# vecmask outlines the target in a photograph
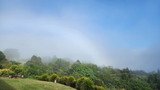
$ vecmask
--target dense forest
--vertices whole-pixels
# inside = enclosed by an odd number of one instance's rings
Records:
[[[75,62],[55,57],[49,62],[44,62],[42,61],[46,61],[41,59],[41,57],[33,55],[30,60],[24,63],[21,63],[17,61],[7,60],[6,57],[2,51],[0,51],[0,76],[3,77],[14,77],[23,76],[23,78],[31,78],[40,80],[45,81],[63,84],[77,89],[78,90],[108,90],[106,89],[113,90],[160,90],[160,72],[158,69],[157,71],[148,73],[144,71],[140,70],[130,70],[129,68],[119,69],[108,66],[98,66],[94,64],[90,63],[84,63],[79,60],[75,61]]]

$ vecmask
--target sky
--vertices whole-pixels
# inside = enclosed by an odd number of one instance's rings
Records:
[[[123,68],[128,67],[132,69],[137,69],[141,70],[150,71],[160,69],[160,0],[0,0],[0,50],[3,51],[8,48],[17,49],[20,53],[21,58],[26,58],[30,57],[34,54],[40,56],[49,56],[51,57],[55,55],[58,57],[67,58],[74,60],[80,59],[84,62],[90,62],[102,66],[112,66],[115,68]]]

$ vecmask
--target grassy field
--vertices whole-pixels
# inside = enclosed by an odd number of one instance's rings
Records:
[[[4,78],[0,78],[0,90],[76,90],[72,88],[61,84],[49,82],[41,81],[30,79],[14,79]]]

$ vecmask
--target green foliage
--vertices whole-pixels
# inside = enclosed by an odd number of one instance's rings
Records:
[[[50,81],[50,76],[47,74],[45,73],[41,75],[34,76],[35,79],[43,81]]]
[[[160,90],[160,73],[158,72],[159,73],[154,73],[149,75],[148,78],[148,82],[154,90]]]
[[[70,86],[74,88],[76,87],[76,81],[74,77],[73,76],[69,76],[67,81],[67,85]]]
[[[10,70],[14,71],[16,75],[17,74],[18,76],[18,74],[22,74],[23,70],[23,66],[19,65],[12,65],[10,68]]]
[[[96,77],[94,71],[93,72],[92,68],[88,67],[87,64],[83,64],[77,61],[77,62],[74,63],[71,67],[69,71],[70,74],[77,78],[84,77],[82,76],[87,77],[88,77],[92,79],[95,79]]]
[[[15,74],[12,70],[8,69],[0,69],[0,76],[4,76],[8,77],[10,75],[14,75]]]
[[[44,74],[42,75],[37,79],[44,81],[49,81],[49,77],[48,74]]]
[[[3,67],[4,68],[10,66],[10,68],[8,69],[0,69],[0,76],[6,76],[14,74],[19,75],[17,74],[21,74],[27,77],[31,77],[35,78],[39,80],[48,81],[54,82],[55,80],[59,83],[76,88],[79,90],[103,90],[107,88],[113,90],[111,89],[115,89],[122,90],[120,89],[129,90],[159,90],[160,88],[160,72],[150,74],[151,75],[147,76],[149,74],[141,71],[132,71],[127,68],[123,69],[124,70],[116,69],[115,69],[111,67],[98,67],[97,65],[88,63],[89,64],[83,63],[82,63],[78,60],[75,62],[71,64],[70,62],[63,59],[56,58],[54,62],[47,64],[42,63],[41,58],[36,56],[32,56],[32,58],[23,65],[20,64],[16,62],[11,62],[13,61],[8,62],[2,52],[1,53],[1,57],[5,60],[1,60],[0,63]]]
[[[4,68],[9,67],[9,63],[7,59],[6,58],[6,57],[2,51],[0,51],[0,69]]]
[[[62,84],[67,85],[68,79],[68,77],[66,76],[61,77],[59,78],[58,82]]]
[[[51,82],[54,82],[58,77],[58,75],[56,74],[52,74],[49,79],[50,79]]]
[[[0,62],[6,59],[4,54],[1,50],[0,53]]]
[[[47,69],[47,67],[42,63],[41,58],[34,55],[30,58],[32,59],[28,61],[25,63],[25,72],[26,76],[31,76],[29,77],[33,76],[40,75],[44,73],[46,73]]]
[[[127,67],[125,70],[124,68],[121,72],[121,78],[125,80],[129,80],[132,76],[130,71]]]
[[[77,80],[76,88],[79,90],[93,90],[93,85],[94,85],[93,81],[88,78],[84,77],[81,78]]]
[[[150,86],[147,82],[142,79],[133,79],[129,82],[131,83],[129,84],[131,88],[131,90],[152,90]]]
[[[94,79],[94,84],[100,86],[105,86],[104,82],[102,80],[97,78],[98,79]]]
[[[36,66],[34,65],[39,66],[43,65],[43,64],[40,57],[38,57],[34,55],[31,57],[31,60],[27,61],[25,65],[28,66]]]
[[[145,81],[141,79],[130,79],[129,81],[123,80],[122,80],[120,85],[122,85],[119,87],[124,88],[128,90],[152,90],[149,84]]]
[[[105,88],[104,87],[95,85],[93,88],[95,89],[93,90],[105,90]]]
[[[66,77],[68,76],[65,76],[57,78],[58,83],[64,84],[65,85],[70,86],[74,88],[76,87],[76,81],[74,77],[72,76]]]
[[[54,63],[50,64],[52,68],[52,72],[55,73],[63,75],[67,75],[67,71],[69,70],[70,66],[70,62],[62,59],[57,59]]]
[[[116,69],[114,69],[111,67],[102,67],[99,71],[99,73],[97,77],[100,78],[98,79],[103,81],[101,86],[103,86],[103,82],[104,83],[106,87],[110,88],[114,88],[118,87],[117,84],[118,82],[116,81],[120,81],[120,71]],[[96,84],[97,85],[98,85],[96,81],[95,80]]]

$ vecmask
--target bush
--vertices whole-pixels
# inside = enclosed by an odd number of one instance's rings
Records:
[[[76,81],[74,77],[72,76],[66,77],[68,76],[64,76],[62,77],[58,77],[56,78],[58,83],[64,84],[65,85],[70,86],[74,88],[76,88]]]
[[[10,68],[10,70],[14,71],[16,74],[21,74],[23,70],[23,67],[19,65],[12,65]]]
[[[58,77],[57,78],[57,82],[60,83],[60,79],[62,78]]]
[[[95,79],[93,80],[95,85],[100,86],[105,86],[104,82],[102,80],[98,79]]]
[[[41,76],[35,76],[34,78],[38,80],[41,80]]]
[[[105,90],[105,88],[104,87],[95,85],[93,88],[95,89],[93,90]]]
[[[84,77],[81,78],[77,80],[76,88],[79,90],[93,90],[93,85],[94,85],[93,81],[88,78]]]
[[[60,77],[58,81],[58,82],[62,84],[67,85],[68,77],[66,76],[62,76],[64,77]]]
[[[49,81],[48,74],[44,74],[40,76],[36,76],[37,79],[40,80],[45,81]]]
[[[74,77],[73,76],[69,76],[67,81],[67,85],[68,85],[74,88],[76,87],[76,81]]]
[[[8,77],[10,75],[14,75],[15,74],[12,70],[8,69],[0,69],[0,76],[7,76]]]
[[[54,82],[56,79],[57,81],[58,75],[56,74],[52,74],[49,79],[50,79],[51,82]]]

